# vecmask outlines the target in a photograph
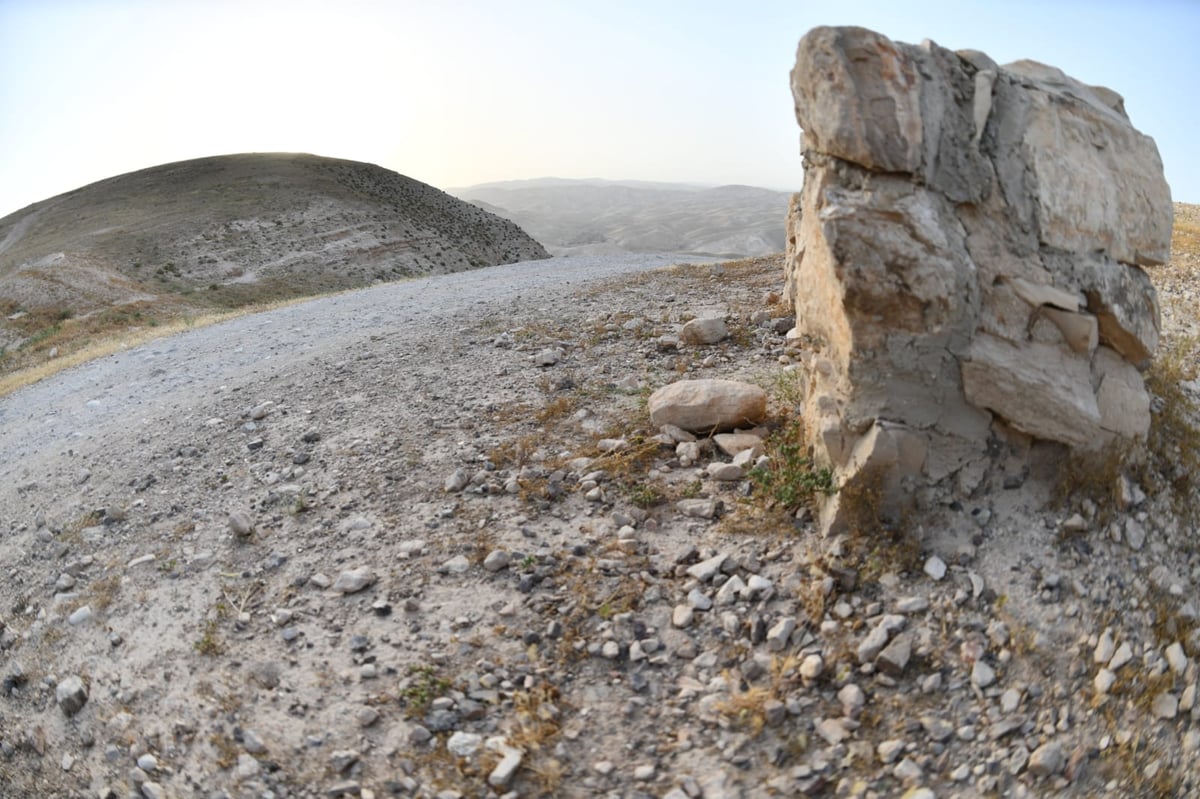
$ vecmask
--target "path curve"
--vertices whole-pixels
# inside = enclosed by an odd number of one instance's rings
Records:
[[[40,455],[102,440],[127,431],[132,425],[161,424],[183,407],[198,409],[219,385],[250,379],[263,380],[286,368],[352,348],[386,332],[394,342],[397,329],[427,330],[478,305],[482,317],[490,306],[557,293],[569,286],[685,261],[688,257],[668,254],[632,254],[621,256],[567,256],[414,279],[321,298],[267,312],[242,317],[164,338],[68,370],[0,399],[0,485],[16,485]]]

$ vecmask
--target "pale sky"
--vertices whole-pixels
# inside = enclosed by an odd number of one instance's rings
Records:
[[[1123,94],[1133,124],[1156,139],[1175,200],[1200,202],[1200,168],[1195,154],[1200,123],[1200,3],[1195,0],[1013,0],[1002,2],[743,0],[503,0],[0,0],[0,215],[106,177],[167,162],[225,153],[299,151],[376,163],[441,188],[498,180],[552,176],[746,184],[797,191],[803,179],[788,79],[798,39],[815,24],[858,24],[910,43],[930,38],[947,47],[981,49],[1001,63],[1025,57],[1050,63],[1085,82],[1106,85]]]

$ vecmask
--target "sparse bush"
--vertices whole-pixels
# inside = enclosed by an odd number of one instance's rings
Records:
[[[748,474],[758,488],[770,501],[786,510],[793,511],[803,507],[813,506],[820,495],[832,495],[838,491],[833,473],[830,468],[817,465],[808,453],[808,446],[802,421],[797,417],[775,432],[766,442],[769,463],[764,467],[756,467]]]
[[[426,665],[410,665],[408,677],[400,692],[400,700],[405,706],[406,717],[412,719],[423,718],[433,700],[450,690],[452,683],[449,679],[439,674],[434,667]]]

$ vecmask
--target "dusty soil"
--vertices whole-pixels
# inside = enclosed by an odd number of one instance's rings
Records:
[[[0,409],[0,556],[6,578],[0,588],[0,794],[16,796],[588,796],[655,797],[864,796],[1198,796],[1196,585],[1200,572],[1192,519],[1171,505],[1173,484],[1143,472],[1121,504],[1081,479],[1057,501],[1046,473],[972,497],[948,497],[901,532],[864,528],[846,539],[819,539],[805,520],[773,509],[755,479],[713,480],[705,467],[729,459],[701,441],[701,460],[685,459],[648,424],[647,393],[680,377],[731,377],[767,387],[777,422],[785,422],[793,394],[786,369],[804,358],[783,339],[790,320],[773,298],[783,279],[777,258],[602,277],[588,268],[522,281],[496,269],[386,286],[164,340],[12,395]],[[691,317],[725,316],[732,335],[717,345],[673,349],[659,340]]]

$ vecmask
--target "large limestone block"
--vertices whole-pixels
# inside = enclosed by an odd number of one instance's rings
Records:
[[[1091,448],[1096,445],[1095,435],[1102,418],[1092,388],[1089,361],[1060,347],[1034,342],[1020,346],[982,333],[974,341],[962,366],[962,384],[967,400],[978,407],[991,410],[1017,429],[1038,438],[1061,442],[1072,446]]]
[[[1030,102],[1024,135],[1023,160],[1027,163],[1035,185],[1039,231],[1044,245],[1073,252],[1090,252],[1100,248],[1122,263],[1144,265],[1164,264],[1169,258],[1173,216],[1170,192],[1155,141],[1132,127],[1126,117],[1096,100],[1089,86],[1080,91],[1064,91],[1061,83],[1030,80]]]
[[[652,394],[648,402],[651,419],[656,426],[671,424],[688,431],[704,433],[727,430],[741,426],[754,426],[766,416],[766,393],[757,386],[732,380],[704,379],[679,381],[662,387]]]
[[[806,147],[876,170],[891,172],[914,172],[921,166],[923,135],[920,113],[920,92],[916,65],[894,42],[883,36],[860,27],[816,27],[801,39],[791,80],[797,121],[804,132]]]
[[[816,457],[835,468],[839,483],[852,487],[864,472],[881,472],[887,498],[914,493],[922,480],[971,492],[999,468],[1005,446],[1024,458],[1038,440],[1091,450],[1117,437],[1136,438],[1147,434],[1149,398],[1140,375],[1158,344],[1158,299],[1143,266],[1163,261],[1169,248],[1173,208],[1154,141],[1133,128],[1119,94],[1072,79],[1052,67],[1025,61],[1002,68],[982,53],[896,43],[862,28],[817,28],[802,38],[791,78],[797,119],[804,131],[805,186],[791,206],[787,221],[786,296],[796,307],[795,339],[813,352],[804,416]],[[901,429],[913,452],[924,452],[920,476],[906,471],[896,456]]]
[[[940,196],[900,178],[876,177],[870,192],[846,190],[837,186],[836,171],[817,167],[809,170],[804,192],[805,212],[799,225],[803,251],[792,252],[789,261],[795,292],[797,326],[827,345],[827,355],[843,373],[850,368],[851,353],[880,348],[895,331],[935,336],[968,331],[979,304],[978,282],[964,244],[964,231],[953,215],[953,207]]]
[[[1097,351],[1092,364],[1092,370],[1097,386],[1096,393],[1097,403],[1101,416],[1101,428],[1127,438],[1146,438],[1151,423],[1150,402],[1143,378],[1136,368],[1123,359],[1117,352],[1101,346]]]
[[[920,48],[899,44],[864,28],[820,28],[812,30],[800,41],[792,85],[797,120],[804,131],[805,149],[822,152],[876,171],[913,173],[955,202],[979,201],[992,185],[991,170],[977,145],[989,114],[994,70],[978,81],[955,54],[930,42]]]
[[[1074,352],[1090,355],[1095,351],[1099,343],[1099,325],[1096,317],[1087,313],[1074,313],[1048,306],[1041,309],[1042,315],[1057,327],[1064,340]]]
[[[1097,316],[1101,341],[1122,355],[1125,359],[1142,368],[1146,365],[1157,347],[1160,330],[1160,311],[1156,290],[1148,274],[1140,268],[1129,266],[1095,254],[1073,259],[1076,278],[1086,296],[1088,310]],[[1060,271],[1067,272],[1066,266],[1060,266]]]

